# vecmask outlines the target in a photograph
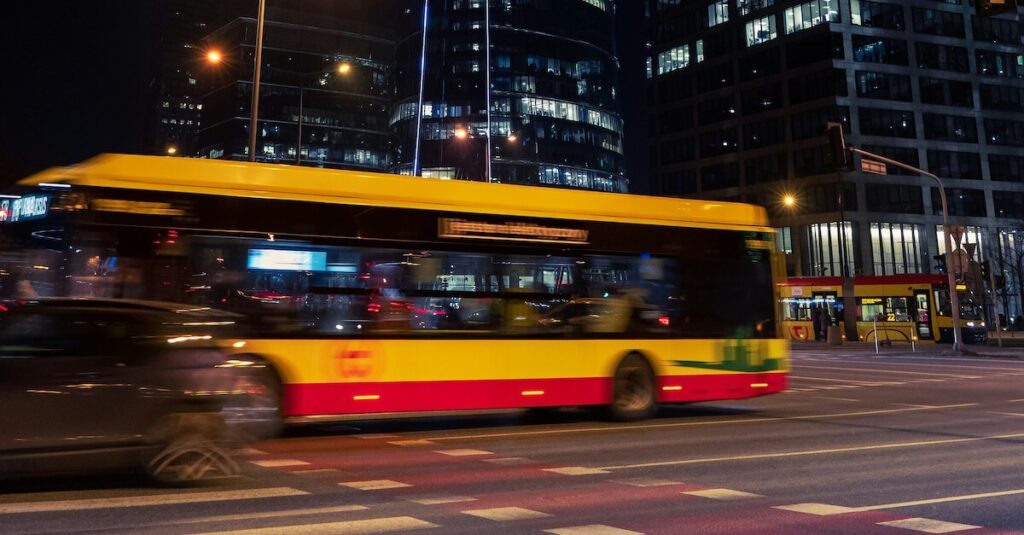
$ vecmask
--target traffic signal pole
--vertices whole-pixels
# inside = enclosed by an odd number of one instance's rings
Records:
[[[957,294],[953,262],[952,240],[949,231],[947,199],[941,179],[937,176],[924,170],[851,146],[848,150],[853,153],[859,154],[872,160],[878,161],[932,178],[938,184],[943,214],[943,232],[946,251],[947,279],[949,290],[951,311],[953,323],[953,351],[963,352],[962,339],[962,331],[960,323],[960,314],[959,299]]]

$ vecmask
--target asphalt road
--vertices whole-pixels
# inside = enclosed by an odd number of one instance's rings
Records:
[[[665,408],[657,419],[631,424],[608,423],[583,410],[527,416],[521,413],[420,418],[292,429],[287,438],[255,445],[245,455],[247,478],[237,483],[193,489],[146,488],[133,480],[32,481],[18,484],[0,494],[0,533],[143,532],[176,533],[383,533],[393,532],[613,534],[617,533],[796,534],[1007,533],[1024,528],[1024,360],[945,357],[938,353],[909,355],[830,351],[820,347],[795,351],[791,392],[759,399]]]

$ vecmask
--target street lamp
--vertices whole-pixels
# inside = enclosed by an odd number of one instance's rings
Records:
[[[206,58],[208,62],[215,65],[220,64],[223,60],[223,56],[221,52],[217,50],[210,50],[207,54]]]
[[[783,205],[787,208],[794,208],[797,203],[796,197],[792,194],[785,194],[782,199]]]
[[[462,127],[458,127],[454,130],[453,134],[456,139],[463,140],[468,139],[469,135],[468,131]]]
[[[339,65],[337,70],[339,74],[344,75],[348,75],[352,68],[351,64],[347,63],[343,63]]]
[[[175,146],[171,146],[167,147],[166,152],[168,156],[173,156],[177,154],[178,150]]]

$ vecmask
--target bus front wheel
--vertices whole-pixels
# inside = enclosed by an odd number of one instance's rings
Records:
[[[613,379],[613,394],[612,403],[609,407],[610,417],[616,421],[635,421],[653,416],[658,407],[656,392],[656,381],[654,372],[649,362],[641,356],[636,354],[631,354],[621,362],[615,372]]]

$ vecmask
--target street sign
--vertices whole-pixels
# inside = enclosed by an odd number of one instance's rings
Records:
[[[882,175],[887,175],[887,167],[885,163],[880,162],[863,158],[861,160],[861,171],[867,173]]]

